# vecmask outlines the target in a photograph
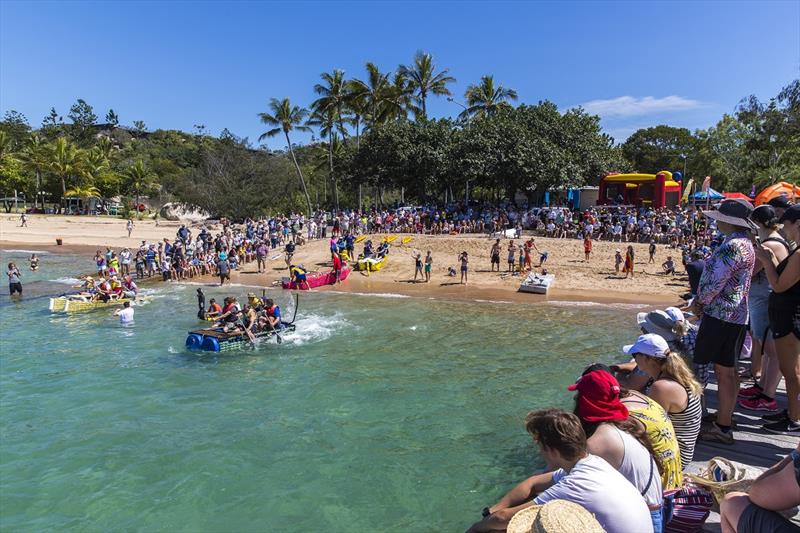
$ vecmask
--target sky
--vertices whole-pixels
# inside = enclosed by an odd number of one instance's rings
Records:
[[[800,74],[800,1],[768,2],[380,2],[62,2],[0,0],[0,113],[17,109],[37,128],[52,106],[66,118],[70,105],[80,97],[92,105],[101,120],[112,107],[126,126],[140,119],[150,128],[190,130],[201,123],[212,136],[226,129],[255,141],[267,128],[257,120],[271,98],[289,97],[293,103],[307,107],[315,98],[313,87],[322,72],[342,68],[348,77],[364,77],[364,64],[371,60],[385,72],[411,62],[417,50],[431,52],[438,68],[447,68],[457,81],[450,88],[462,103],[465,89],[486,74],[518,92],[520,104],[551,100],[563,110],[579,105],[601,117],[604,129],[620,143],[638,128],[661,124],[698,129],[714,125],[724,113],[732,113],[741,98],[753,94],[766,101]],[[427,102],[430,117],[455,116],[462,110],[457,104],[435,96]],[[286,147],[281,137],[266,142],[274,150]],[[310,135],[298,134],[292,142],[309,142]]]

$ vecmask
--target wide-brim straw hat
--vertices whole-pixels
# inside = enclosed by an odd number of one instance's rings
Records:
[[[703,213],[706,217],[719,221],[725,222],[736,226],[748,229],[756,229],[756,225],[748,218],[754,209],[751,203],[741,199],[727,199],[722,202],[717,210],[704,210]]]
[[[566,500],[553,500],[542,506],[535,505],[522,510],[512,517],[507,529],[507,533],[571,533],[575,532],[588,533],[606,533],[600,524],[589,511],[577,504]]]

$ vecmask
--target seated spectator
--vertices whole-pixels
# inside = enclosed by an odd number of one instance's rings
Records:
[[[675,264],[672,258],[672,256],[668,256],[666,260],[662,265],[663,270],[665,275],[675,275]]]
[[[629,481],[602,458],[588,453],[586,435],[577,416],[559,409],[549,409],[529,413],[526,419],[526,428],[539,447],[541,455],[553,472],[532,476],[515,487],[493,506],[484,509],[484,518],[469,529],[470,533],[505,529],[509,521],[517,512],[534,504],[541,505],[553,500],[560,499],[574,502],[588,510],[608,533],[647,533],[653,531],[652,521],[646,502],[640,493]]]
[[[800,531],[799,527],[778,513],[800,505],[800,443],[798,447],[782,460],[759,476],[753,483],[747,493],[739,492],[732,492],[726,495],[720,505],[721,529],[723,533],[788,533]]]

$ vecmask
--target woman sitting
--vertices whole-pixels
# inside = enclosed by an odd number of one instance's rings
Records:
[[[667,343],[661,336],[653,334],[640,335],[634,344],[623,347],[623,352],[634,357],[638,368],[649,377],[642,391],[662,406],[667,412],[672,422],[680,448],[683,470],[689,465],[693,457],[695,444],[700,430],[702,413],[700,394],[702,389],[681,357],[670,349]]]
[[[575,411],[587,436],[587,446],[589,453],[602,457],[631,483],[644,498],[651,513],[653,531],[659,533],[663,530],[662,517],[662,490],[661,473],[662,467],[642,426],[630,417],[628,409],[620,400],[621,387],[614,376],[603,370],[595,370],[584,374],[575,384],[569,386],[568,390],[577,392],[575,399]]]

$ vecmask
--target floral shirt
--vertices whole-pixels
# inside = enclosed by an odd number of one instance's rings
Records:
[[[707,260],[699,282],[697,299],[703,306],[703,313],[723,321],[738,324],[746,324],[749,318],[748,313],[747,297],[750,287],[752,270],[755,262],[755,255],[752,243],[745,232],[739,231],[727,236],[722,243]]]

